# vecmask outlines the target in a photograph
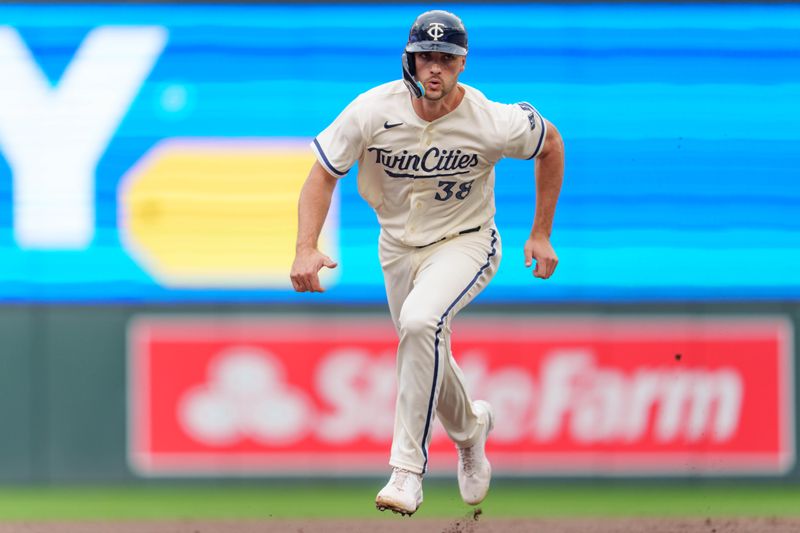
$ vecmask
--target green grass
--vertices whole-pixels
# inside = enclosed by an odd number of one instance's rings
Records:
[[[202,486],[108,487],[0,488],[0,520],[92,520],[147,519],[314,518],[376,518],[381,515],[373,508],[373,499],[381,482],[361,482],[310,484],[295,482],[280,484]],[[545,517],[696,516],[800,516],[800,487],[759,484],[702,485],[674,484],[659,486],[651,484],[587,483],[558,484],[540,481],[535,484],[516,482],[495,483],[489,497],[481,506],[485,517]],[[459,499],[455,481],[434,481],[426,483],[424,504],[418,513],[420,517],[456,517],[465,515],[469,510]]]

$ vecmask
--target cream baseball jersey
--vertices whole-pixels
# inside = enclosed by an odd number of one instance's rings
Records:
[[[494,196],[495,164],[503,157],[532,159],[541,153],[546,133],[546,124],[537,110],[527,103],[509,105],[490,101],[478,90],[460,83],[466,93],[461,103],[450,113],[432,122],[421,119],[414,111],[408,90],[402,81],[395,81],[377,87],[360,95],[343,110],[333,123],[316,137],[311,145],[320,163],[334,176],[344,176],[358,161],[358,191],[375,211],[382,227],[391,237],[409,246],[424,246],[464,231],[491,223],[495,213]]]

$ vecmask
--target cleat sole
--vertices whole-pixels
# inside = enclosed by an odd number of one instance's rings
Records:
[[[415,511],[409,511],[395,508],[390,506],[384,505],[376,504],[376,509],[382,512],[386,510],[391,510],[394,514],[398,514],[400,515],[409,517],[414,514]]]

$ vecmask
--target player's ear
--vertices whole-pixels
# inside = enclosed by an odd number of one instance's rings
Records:
[[[461,64],[460,72],[463,72],[465,69],[466,60],[466,56],[462,56],[462,66]]]

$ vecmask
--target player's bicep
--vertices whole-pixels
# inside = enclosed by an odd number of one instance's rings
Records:
[[[340,177],[332,173],[318,160],[313,165],[310,171],[307,179],[315,183],[319,184],[319,186],[325,189],[333,190],[335,187]]]
[[[563,140],[559,131],[553,124],[545,119],[546,133],[542,149],[540,151],[537,157],[546,157],[550,155],[556,155],[563,154],[564,150]]]

